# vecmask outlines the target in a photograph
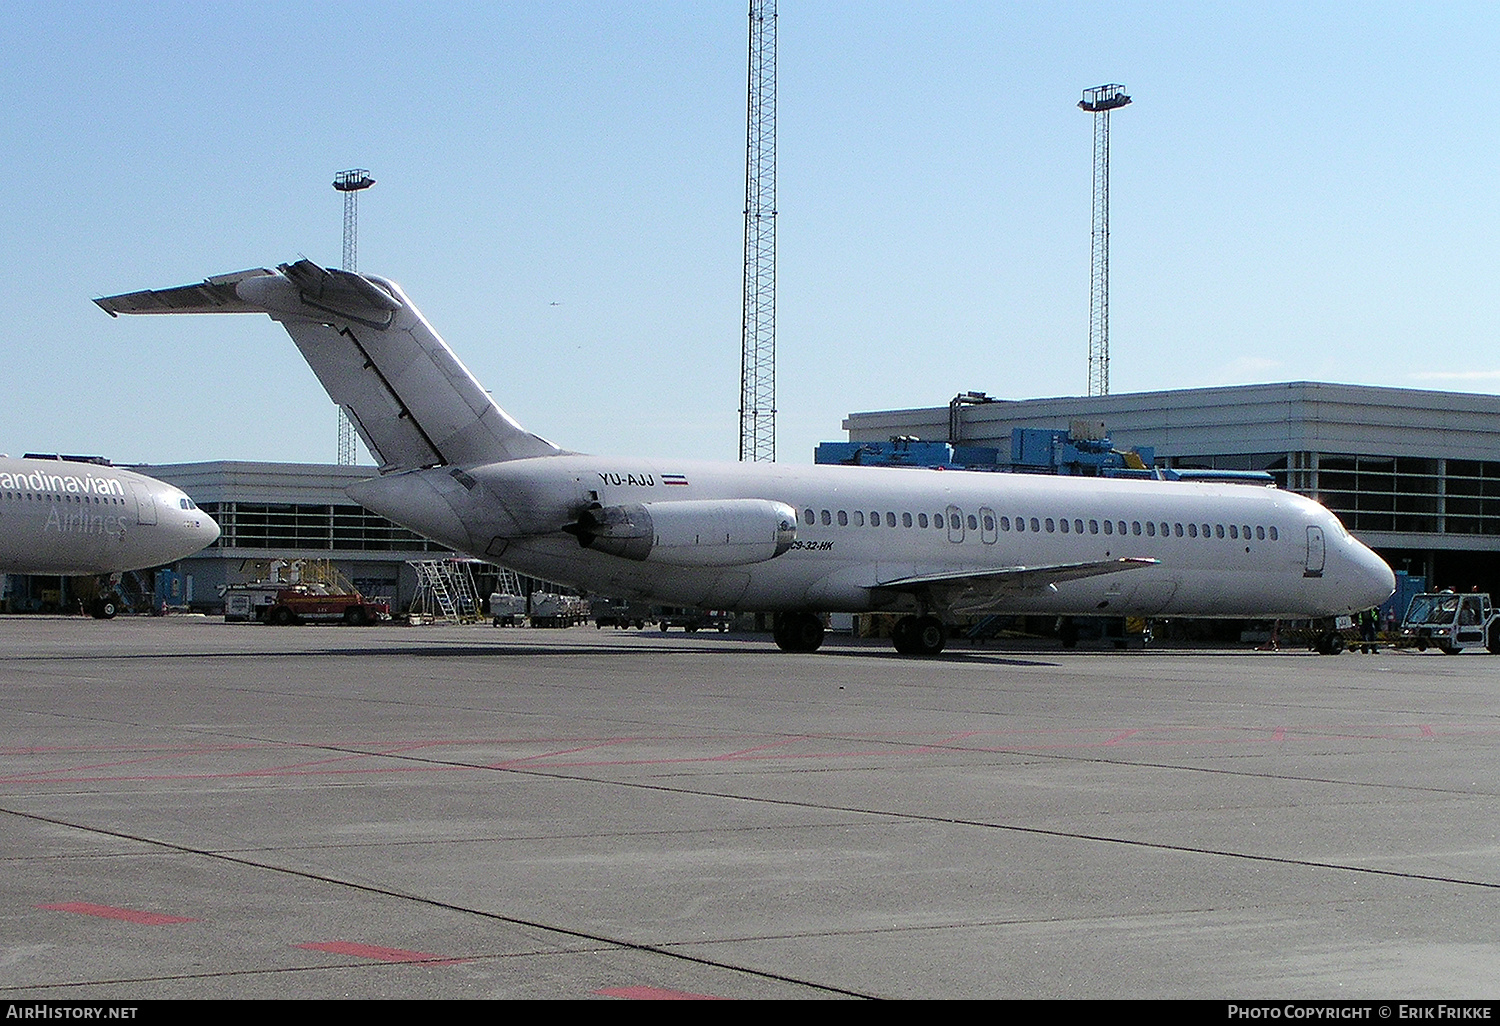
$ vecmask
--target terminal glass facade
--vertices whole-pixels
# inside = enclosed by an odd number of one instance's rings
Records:
[[[354,504],[286,504],[238,502],[200,503],[201,508],[219,523],[222,533],[213,549],[247,549],[357,551],[418,551],[447,552],[446,548]]]
[[[1403,456],[1378,456],[1300,452],[1217,456],[1175,457],[1172,466],[1270,471],[1279,486],[1312,497],[1336,513],[1351,531],[1500,536],[1500,462]]]

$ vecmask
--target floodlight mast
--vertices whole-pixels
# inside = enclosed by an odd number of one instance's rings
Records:
[[[1089,343],[1088,358],[1088,396],[1109,395],[1109,141],[1110,113],[1131,103],[1131,98],[1120,84],[1108,84],[1085,90],[1078,107],[1094,115],[1093,135],[1094,145]]]
[[[776,147],[776,0],[750,0],[746,179],[739,452],[740,461],[775,461],[775,245],[776,192],[775,181]]]
[[[351,169],[337,173],[332,186],[344,194],[343,231],[343,270],[353,271],[357,270],[357,200],[359,192],[375,184],[367,169]],[[346,411],[340,407],[338,434],[338,465],[353,465],[357,462],[356,447],[356,434]]]

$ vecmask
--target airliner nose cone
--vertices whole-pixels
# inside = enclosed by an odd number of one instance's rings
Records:
[[[1385,602],[1395,592],[1395,576],[1389,565],[1371,549],[1360,544],[1353,554],[1356,565],[1356,572],[1364,600],[1359,608],[1366,609],[1377,606]]]

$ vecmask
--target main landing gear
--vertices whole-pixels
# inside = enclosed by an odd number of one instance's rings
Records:
[[[893,628],[892,637],[896,651],[904,655],[933,656],[943,651],[947,638],[946,627],[936,615],[906,615],[897,620]],[[785,652],[808,653],[816,651],[824,640],[825,630],[821,617],[815,614],[803,612],[776,613],[773,622],[773,636],[779,648]]]
[[[917,616],[906,615],[897,620],[892,632],[892,638],[896,651],[902,654],[928,656],[936,655],[943,650],[946,640],[946,630],[940,618],[931,615]]]
[[[816,651],[821,645],[824,639],[825,629],[821,618],[815,614],[802,612],[776,613],[773,620],[773,636],[776,643],[781,650],[788,652],[808,653]]]

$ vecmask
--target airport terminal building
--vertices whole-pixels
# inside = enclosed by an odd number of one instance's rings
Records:
[[[407,561],[438,559],[453,555],[450,551],[355,504],[344,492],[348,486],[376,475],[375,467],[363,466],[218,461],[198,463],[141,466],[132,468],[179,487],[220,524],[222,535],[214,545],[178,563],[178,571],[192,583],[189,605],[198,610],[221,610],[220,586],[254,580],[261,564],[270,559],[331,561],[364,595],[392,599],[394,608],[404,608],[416,590],[416,576]]]
[[[984,401],[974,404],[850,414],[843,425],[851,442],[883,442],[901,436],[1010,449],[1012,428],[1068,430],[1073,421],[1103,422],[1117,449],[1154,448],[1157,466],[1269,471],[1279,486],[1310,496],[1333,510],[1350,530],[1400,571],[1425,575],[1432,586],[1500,592],[1500,396],[1309,382],[1287,382],[1098,396]]]

